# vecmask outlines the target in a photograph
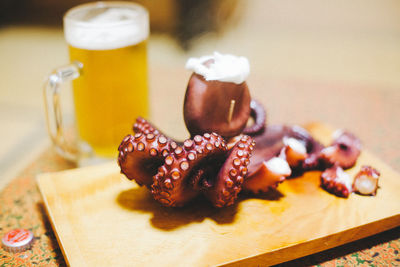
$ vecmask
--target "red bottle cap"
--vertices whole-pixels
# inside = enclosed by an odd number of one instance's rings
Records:
[[[21,252],[25,250],[30,248],[33,242],[34,238],[34,237],[31,231],[24,229],[15,229],[8,232],[3,236],[2,241],[2,245],[5,250],[11,252]]]

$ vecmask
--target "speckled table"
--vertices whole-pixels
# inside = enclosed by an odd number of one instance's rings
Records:
[[[253,95],[268,107],[268,118],[271,123],[305,123],[311,121],[322,121],[343,128],[347,128],[358,135],[366,147],[381,158],[396,170],[400,171],[400,149],[398,140],[400,131],[400,89],[388,89],[369,86],[356,86],[333,83],[325,83],[298,81],[272,81],[266,82],[261,79],[252,79],[249,83]],[[46,148],[39,157],[27,166],[0,194],[0,235],[14,228],[21,227],[32,230],[35,237],[35,243],[31,249],[21,253],[13,254],[7,252],[0,248],[0,266],[63,266],[65,263],[45,211],[42,200],[35,183],[35,178],[38,173],[58,171],[75,167],[74,165],[61,158],[50,148]],[[389,231],[335,248],[282,264],[284,266],[300,266],[304,265],[335,266],[355,265],[366,266],[396,266],[400,265],[399,251],[400,247],[400,226]],[[167,92],[161,91],[157,93],[157,99],[163,99],[163,105],[167,106],[169,101],[176,102],[173,96],[169,96]],[[164,126],[162,110],[156,110],[153,114],[154,120]],[[166,81],[171,73],[166,73],[160,79]],[[173,82],[164,86],[174,86]],[[176,115],[177,123],[181,119]]]

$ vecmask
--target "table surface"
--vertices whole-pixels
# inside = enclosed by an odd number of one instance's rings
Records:
[[[208,54],[215,50],[249,56],[252,68],[248,83],[253,97],[261,101],[267,108],[269,123],[304,124],[315,120],[349,130],[359,136],[365,147],[399,172],[400,168],[400,143],[398,139],[400,131],[400,45],[399,2],[395,0],[375,1],[336,1],[329,4],[313,0],[301,2],[253,0],[240,2],[244,7],[240,6],[241,20],[222,33],[201,37],[191,51],[181,51],[171,39],[162,35],[152,35],[149,44],[150,82],[151,88],[151,120],[168,134],[180,139],[187,137],[182,115],[182,104],[187,81],[190,74],[182,68],[188,57]],[[41,85],[44,77],[53,67],[65,64],[68,57],[61,28],[13,25],[0,28],[0,120],[2,127],[0,138],[0,235],[13,228],[22,227],[33,230],[36,239],[33,248],[22,254],[9,254],[0,248],[0,264],[30,266],[40,262],[44,266],[65,264],[46,216],[34,179],[38,173],[67,169],[75,167],[56,155],[50,147],[45,128]],[[399,265],[400,232],[398,228],[381,234],[288,263],[294,266],[318,264],[329,266],[351,264]]]

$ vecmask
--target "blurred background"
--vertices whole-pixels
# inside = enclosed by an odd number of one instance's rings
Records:
[[[304,103],[307,113],[300,111],[293,117],[290,91],[303,90],[305,95],[321,88],[321,101],[331,102],[336,99],[323,99],[325,93],[337,90],[337,94],[347,94],[347,88],[357,88],[348,95],[355,102],[360,91],[383,91],[379,104],[393,110],[393,118],[399,116],[400,98],[396,92],[400,90],[400,0],[345,0],[327,1],[307,0],[303,1],[281,0],[158,0],[137,1],[149,9],[151,21],[151,35],[149,43],[149,63],[152,106],[152,120],[169,134],[179,138],[185,137],[186,133],[182,118],[182,104],[187,81],[190,74],[183,68],[188,57],[209,54],[215,51],[240,55],[248,57],[251,64],[251,73],[248,81],[252,95],[263,99],[269,113],[269,122],[303,123],[313,120],[323,121],[341,127],[350,127],[354,122],[345,120],[346,114],[333,112],[327,113],[313,108],[313,103]],[[45,126],[42,89],[44,78],[53,68],[68,63],[67,47],[62,33],[62,15],[71,7],[89,1],[77,0],[60,1],[44,0],[1,0],[0,5],[0,119],[1,126],[0,137],[0,170],[4,177],[11,177],[49,143]],[[278,106],[270,97],[287,98],[288,106]],[[361,128],[351,129],[358,134],[369,130],[366,121]],[[165,110],[158,107],[161,98],[170,115],[165,119]],[[275,88],[288,88],[284,94],[274,93]],[[364,110],[368,110],[368,103],[363,103],[359,112],[361,117]],[[365,135],[364,140],[368,144],[368,138],[378,138],[378,134],[370,137]],[[340,112],[342,103],[337,103]]]

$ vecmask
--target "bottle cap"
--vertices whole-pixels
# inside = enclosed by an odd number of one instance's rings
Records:
[[[3,248],[7,251],[16,253],[17,252],[21,252],[25,250],[30,248],[34,240],[34,237],[32,232],[28,230],[24,229],[15,229],[8,232],[3,236],[2,240],[2,244]]]

